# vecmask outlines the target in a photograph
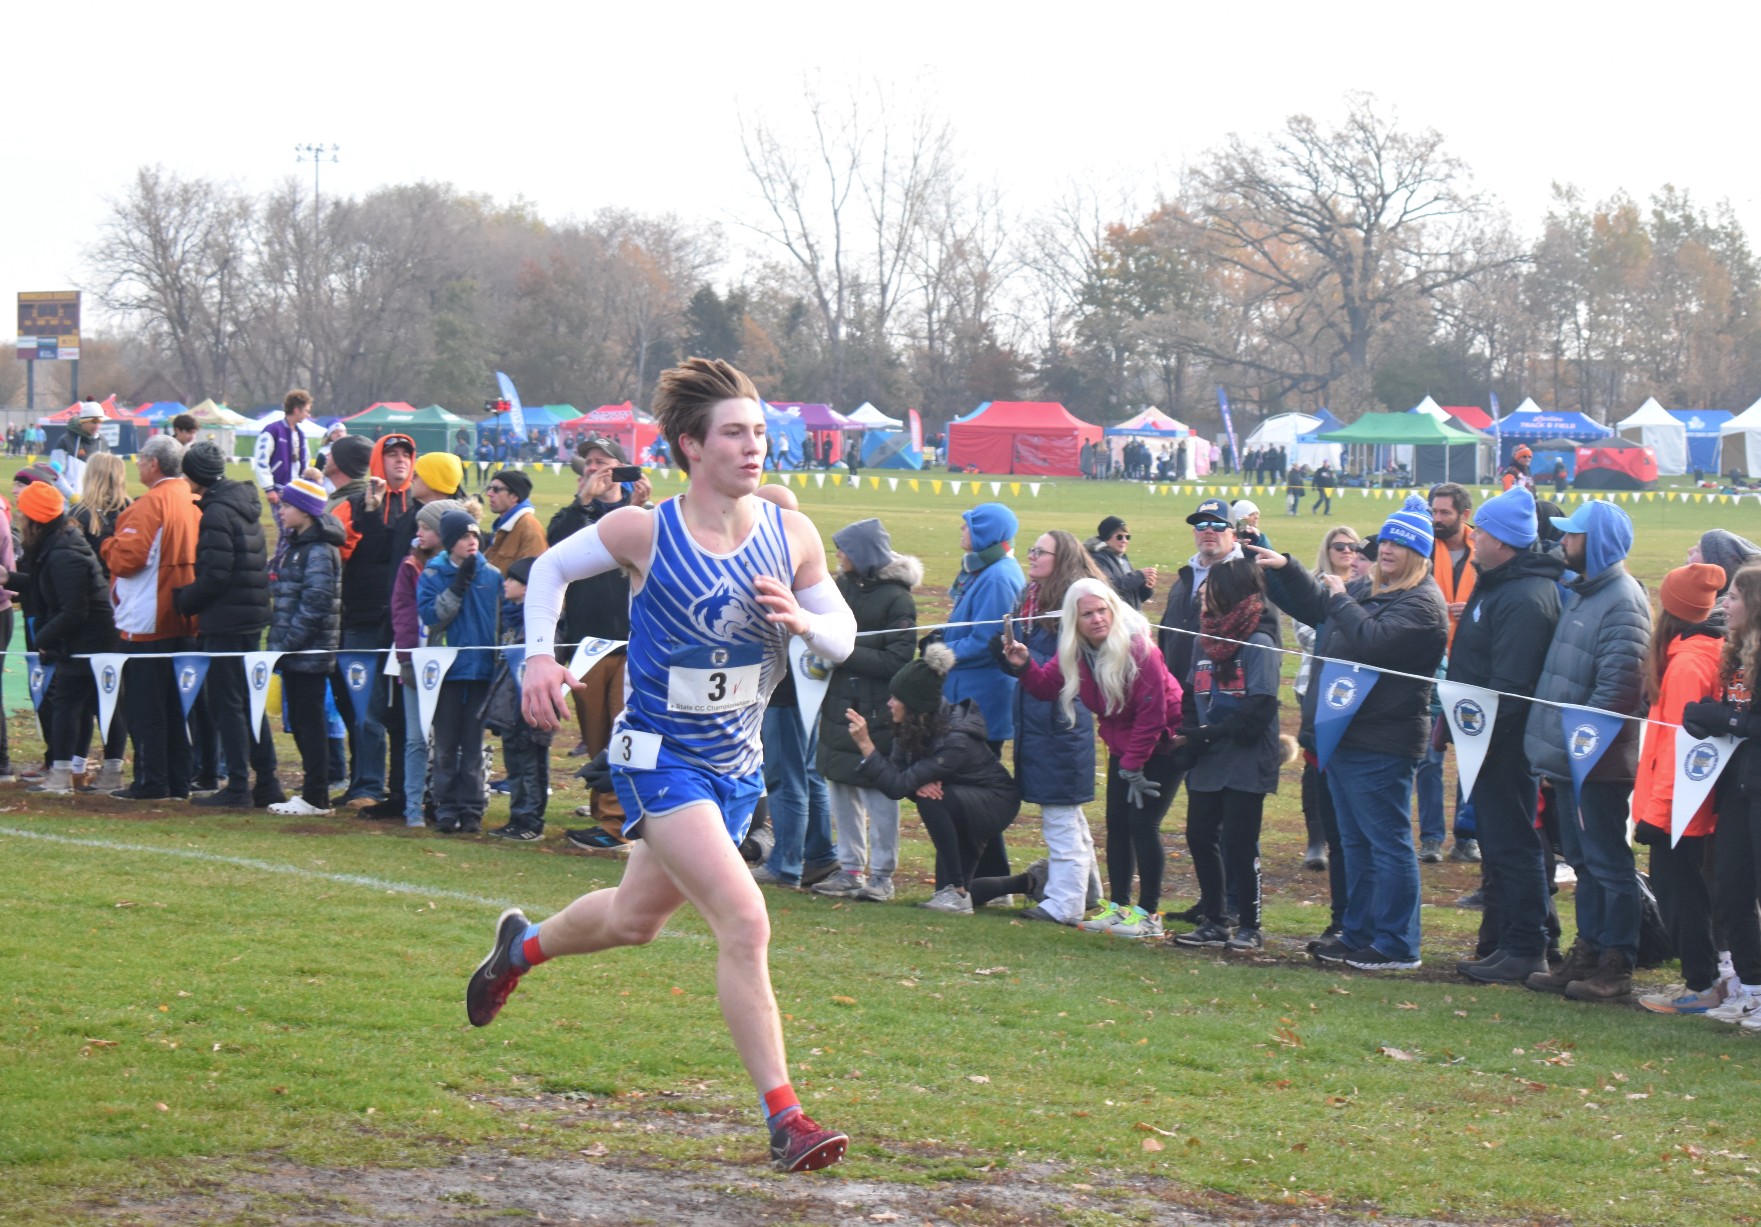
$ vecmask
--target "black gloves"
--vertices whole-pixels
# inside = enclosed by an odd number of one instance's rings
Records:
[[[1680,724],[1690,735],[1698,739],[1733,733],[1738,713],[1734,704],[1727,702],[1699,701],[1685,705]]]
[[[462,593],[468,589],[476,573],[480,555],[472,554],[457,564],[456,572],[450,586],[452,591]]]

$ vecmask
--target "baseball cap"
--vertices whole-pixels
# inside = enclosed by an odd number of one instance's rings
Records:
[[[1217,522],[1229,527],[1231,520],[1231,504],[1222,498],[1208,498],[1200,502],[1195,511],[1185,519],[1189,525],[1198,525],[1202,522]]]
[[[596,434],[583,437],[577,445],[577,455],[584,458],[590,450],[599,450],[604,452],[620,465],[627,464],[627,458],[620,444],[611,438],[603,435]]]

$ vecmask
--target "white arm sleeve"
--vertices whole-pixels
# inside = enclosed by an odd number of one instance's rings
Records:
[[[251,468],[256,481],[262,491],[269,491],[275,489],[275,483],[271,466],[275,449],[275,438],[265,431],[260,433],[253,451]]]
[[[855,618],[833,579],[827,578],[809,588],[794,592],[798,604],[811,615],[811,626],[802,638],[816,656],[834,663],[842,662],[852,654],[857,627]]]
[[[526,656],[555,656],[555,635],[566,588],[570,582],[615,570],[619,564],[600,540],[597,526],[589,525],[568,537],[536,558],[530,572],[525,603]]]

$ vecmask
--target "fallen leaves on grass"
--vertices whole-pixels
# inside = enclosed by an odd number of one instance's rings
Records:
[[[1377,1048],[1378,1053],[1397,1061],[1410,1062],[1420,1060],[1418,1056],[1397,1047],[1384,1045]]]
[[[1167,1137],[1172,1137],[1176,1135],[1176,1130],[1168,1130],[1162,1129],[1147,1122],[1139,1121],[1133,1126],[1138,1130],[1158,1134]]]
[[[977,1084],[987,1084],[991,1081],[989,1077],[984,1075],[967,1075],[967,1081]]]
[[[578,1152],[585,1157],[602,1157],[609,1153],[606,1147],[603,1143],[596,1142]]]
[[[1300,1048],[1305,1046],[1304,1042],[1294,1030],[1287,1026],[1279,1027],[1271,1036],[1272,1040],[1283,1047]]]
[[[1141,1147],[1145,1152],[1159,1152],[1165,1149],[1164,1144],[1158,1139],[1154,1137],[1147,1137],[1142,1140]]]
[[[831,1000],[834,1004],[842,1006],[853,1006],[857,1004],[856,998],[844,995],[832,996]]]

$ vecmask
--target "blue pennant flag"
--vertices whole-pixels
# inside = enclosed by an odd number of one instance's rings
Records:
[[[203,686],[211,660],[210,656],[203,654],[181,654],[173,656],[174,673],[184,718],[187,722],[193,705]]]
[[[1627,722],[1620,717],[1588,708],[1567,706],[1560,709],[1565,746],[1575,788],[1581,789],[1588,775]]]
[[[1345,731],[1380,677],[1379,673],[1366,667],[1329,661],[1323,664],[1318,683],[1319,688],[1314,723],[1317,769],[1324,770]]]
[[[342,651],[336,655],[336,666],[349,695],[357,724],[365,722],[371,699],[371,690],[373,679],[376,675],[377,653],[369,651]]]
[[[39,712],[46,692],[53,678],[56,668],[54,664],[41,664],[37,653],[25,653],[30,698],[34,709]]]

